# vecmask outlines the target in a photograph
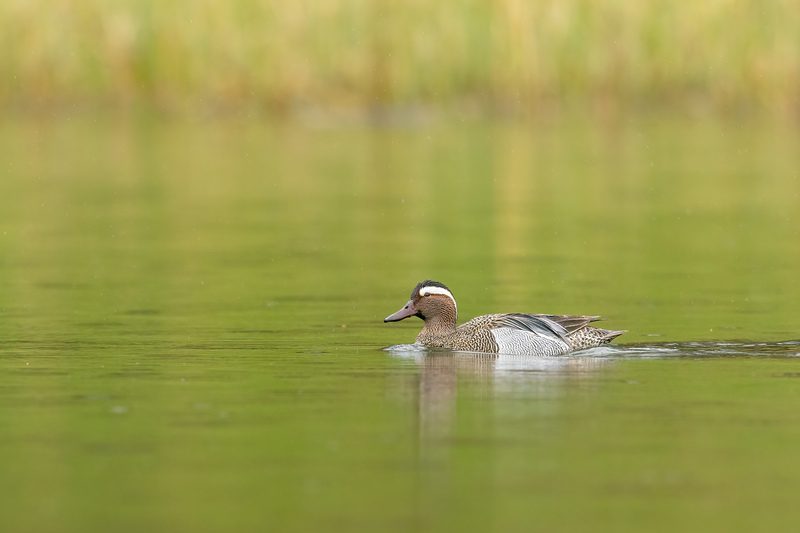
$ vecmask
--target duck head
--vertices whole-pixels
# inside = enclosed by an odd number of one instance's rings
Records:
[[[409,300],[404,307],[384,319],[384,322],[396,322],[412,316],[417,316],[427,322],[430,321],[441,320],[448,323],[452,322],[453,328],[457,320],[457,306],[451,291],[442,283],[430,280],[425,280],[417,285],[412,292]]]

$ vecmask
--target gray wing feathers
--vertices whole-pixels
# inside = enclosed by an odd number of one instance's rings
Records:
[[[495,321],[494,327],[505,327],[528,332],[555,340],[560,341],[564,341],[568,333],[568,329],[552,319],[552,315],[537,315],[517,313],[508,313],[510,314],[499,315]]]
[[[601,316],[564,315],[533,314],[533,316],[544,318],[556,323],[563,327],[567,330],[567,333],[571,333],[580,329],[592,322],[602,320]]]

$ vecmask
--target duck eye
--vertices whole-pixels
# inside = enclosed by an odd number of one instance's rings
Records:
[[[423,293],[423,297],[427,297],[431,295],[431,293],[425,292],[427,293]]]

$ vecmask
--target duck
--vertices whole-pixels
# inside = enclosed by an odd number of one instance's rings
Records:
[[[424,322],[423,329],[416,338],[416,342],[427,347],[445,348],[450,350],[496,354],[555,356],[604,345],[628,330],[608,330],[590,326],[590,323],[601,320],[600,316],[535,314],[513,313],[480,315],[457,327],[458,310],[455,298],[451,290],[441,282],[426,279],[415,286],[407,303],[401,309],[385,318],[384,323],[397,322],[413,316],[421,318]]]

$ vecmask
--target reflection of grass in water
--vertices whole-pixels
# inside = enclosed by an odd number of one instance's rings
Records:
[[[763,3],[753,0],[687,3],[662,0],[639,2],[628,0],[544,0],[539,2],[464,0],[438,4],[416,0],[345,0],[281,2],[248,0],[191,2],[186,0],[60,1],[32,0],[0,3],[0,70],[4,73],[0,97],[17,101],[101,99],[122,102],[139,99],[172,106],[189,101],[207,100],[230,105],[249,103],[277,109],[303,102],[362,107],[378,103],[474,101],[527,110],[550,100],[587,96],[605,103],[633,100],[644,102],[699,101],[721,109],[744,103],[777,111],[797,110],[792,98],[800,89],[800,23],[797,2],[786,0]]]

